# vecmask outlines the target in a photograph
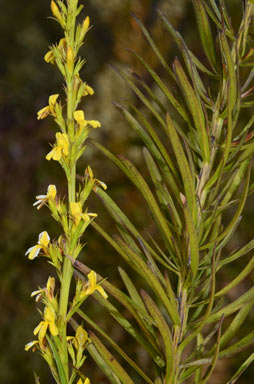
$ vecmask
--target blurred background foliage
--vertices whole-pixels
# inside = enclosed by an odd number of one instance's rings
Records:
[[[27,248],[36,243],[38,233],[46,229],[54,239],[58,234],[58,230],[45,207],[38,212],[32,205],[36,195],[45,193],[49,184],[56,184],[58,190],[64,195],[65,189],[63,174],[57,163],[49,163],[44,159],[55,134],[55,125],[48,119],[39,123],[36,119],[36,112],[46,104],[50,94],[62,92],[62,80],[56,69],[42,60],[49,46],[61,38],[60,30],[54,21],[47,18],[50,14],[50,1],[38,0],[27,3],[17,0],[1,2],[0,24],[1,56],[0,67],[0,184],[0,216],[0,295],[1,305],[0,328],[0,382],[7,384],[22,382],[29,384],[34,382],[32,368],[41,376],[41,383],[52,383],[46,364],[35,354],[24,352],[24,344],[32,339],[32,332],[39,319],[30,293],[39,285],[43,286],[52,270],[42,257],[31,264],[24,255]],[[173,25],[179,29],[194,52],[202,59],[191,0],[85,0],[85,11],[90,17],[94,26],[87,37],[81,53],[87,60],[82,77],[95,88],[96,94],[83,105],[87,116],[102,121],[102,128],[94,133],[93,137],[115,153],[122,154],[131,159],[145,174],[141,143],[112,105],[111,100],[131,100],[141,107],[127,86],[112,69],[109,63],[129,68],[148,82],[152,81],[127,48],[131,48],[143,56],[162,77],[163,72],[129,11],[138,15],[149,29],[163,54],[170,61],[178,53],[160,24],[156,12],[157,7],[163,10]],[[88,148],[80,163],[79,171],[82,175],[88,162],[92,167],[96,176],[108,184],[110,194],[141,230],[151,226],[151,220],[140,196],[126,178],[108,161],[92,148]],[[117,270],[114,266],[119,264],[116,255],[91,228],[86,235],[87,245],[82,257],[84,262],[107,277],[121,288]],[[87,303],[87,309],[116,341],[126,346],[145,367],[148,363],[140,350],[135,350],[132,342],[117,325],[112,326],[111,321],[91,299]],[[231,242],[231,247],[228,251],[247,242],[253,235],[253,199],[250,198],[238,231]],[[234,25],[238,25],[241,17],[241,0],[226,0]],[[217,383],[225,382],[234,367],[224,360],[212,380]],[[88,358],[86,372],[94,384],[108,383]],[[111,222],[100,203],[95,199],[90,202],[91,209],[99,213],[105,227],[111,228]],[[249,383],[254,374],[253,368],[241,378],[240,383]],[[246,326],[251,330],[254,320],[253,315]],[[248,284],[253,284],[253,274],[249,278]],[[235,270],[227,273],[237,274]]]

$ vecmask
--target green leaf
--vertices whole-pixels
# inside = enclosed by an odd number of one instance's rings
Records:
[[[49,344],[55,360],[58,372],[59,378],[61,384],[68,384],[63,365],[62,364],[60,357],[54,342],[47,334],[46,337]],[[57,339],[57,336],[56,337]]]
[[[118,267],[118,270],[125,285],[132,299],[144,312],[145,313],[147,313],[146,307],[145,307],[143,302],[135,286],[125,271],[120,267]]]
[[[222,308],[222,309],[215,313],[211,314],[212,315],[208,317],[207,323],[211,323],[215,322],[219,320],[224,313],[225,317],[227,317],[228,316],[242,308],[245,304],[249,304],[254,302],[254,288],[251,288],[251,289],[237,299],[233,302]]]
[[[216,69],[217,65],[217,61],[215,49],[214,44],[214,39],[212,35],[211,29],[208,17],[205,9],[201,0],[192,0],[196,16],[199,32],[199,33],[206,56],[210,64],[213,69]]]
[[[171,141],[173,148],[177,161],[182,178],[184,186],[186,196],[188,204],[195,222],[197,217],[196,195],[195,194],[195,182],[194,177],[191,172],[190,168],[177,133],[173,122],[169,114],[167,114],[167,121],[168,135]]]
[[[229,79],[229,83],[230,103],[230,110],[232,111],[235,105],[237,98],[238,91],[237,90],[237,82],[235,66],[233,61],[231,51],[228,44],[225,32],[223,29],[220,35],[221,47],[221,51],[225,58],[226,65]]]
[[[120,380],[117,376],[112,370],[110,366],[106,363],[104,358],[101,355],[94,346],[93,344],[89,344],[87,347],[87,349],[89,353],[95,362],[97,366],[99,366],[102,371],[109,380],[111,384],[122,384]]]
[[[188,115],[177,99],[174,96],[170,90],[164,83],[157,74],[143,58],[135,52],[133,52],[133,53],[138,60],[143,64],[152,77],[163,93],[167,98],[171,104],[177,111],[182,118],[187,122],[190,123],[190,120]]]
[[[156,201],[150,189],[145,181],[141,175],[132,163],[126,159],[122,158],[118,158],[111,153],[105,148],[101,144],[95,143],[96,147],[99,149],[119,167],[126,174],[141,193],[146,201],[151,211],[158,226],[161,230],[161,233],[166,244],[170,247],[172,246],[172,234],[170,230],[167,222],[160,210]]]
[[[185,60],[186,65],[188,66],[189,74],[193,73],[192,72],[191,69],[190,61],[195,64],[195,66],[203,72],[207,74],[212,77],[216,77],[217,79],[217,75],[213,73],[202,64],[199,60],[188,48],[184,40],[180,34],[172,25],[163,13],[159,10],[158,11],[159,15],[165,26],[168,31],[171,35],[181,51]]]
[[[170,330],[161,312],[149,295],[143,290],[141,290],[141,294],[147,308],[153,318],[154,318],[160,333],[162,337],[163,342],[165,351],[164,352],[166,361],[166,365],[165,382],[169,384],[173,383],[174,377],[174,355],[172,337]]]
[[[241,249],[234,253],[230,256],[224,259],[220,260],[219,264],[219,268],[223,267],[222,266],[232,262],[245,255],[249,252],[254,248],[254,239],[253,239],[243,247]]]
[[[238,354],[247,348],[251,345],[254,344],[254,331],[251,332],[251,333],[244,337],[240,340],[235,343],[229,347],[225,349],[220,352],[220,358],[227,358],[232,356]]]
[[[152,384],[152,382],[147,376],[133,360],[120,348],[118,344],[113,341],[108,335],[108,334],[103,331],[97,324],[97,323],[88,317],[84,312],[80,311],[79,315],[91,326],[95,329],[97,333],[98,333],[111,344],[111,345],[119,354],[132,368],[136,370],[136,371],[147,383]]]
[[[209,249],[213,244],[215,240],[218,243],[226,237],[234,228],[237,223],[244,208],[246,200],[248,195],[250,178],[251,166],[250,164],[249,166],[247,176],[244,188],[239,204],[235,213],[232,220],[224,230],[214,241],[200,247],[200,250]]]
[[[174,74],[161,54],[153,40],[150,35],[150,34],[138,17],[132,13],[131,13],[134,18],[140,27],[144,35],[151,47],[158,58],[161,64],[167,72],[171,78],[175,81],[176,81],[175,75]]]
[[[238,273],[237,277],[233,280],[226,286],[224,288],[217,292],[215,296],[218,297],[224,295],[229,291],[236,286],[245,279],[246,276],[253,270],[254,266],[254,255],[249,262],[243,270],[239,273]]]
[[[182,200],[185,219],[186,223],[186,227],[188,235],[188,259],[187,264],[189,261],[193,276],[193,279],[195,279],[197,272],[199,264],[199,252],[198,241],[194,223],[192,217],[190,210],[187,204],[187,201],[184,195],[181,195]]]
[[[116,72],[120,74],[123,79],[125,80],[136,95],[150,111],[158,122],[160,123],[162,127],[165,127],[165,123],[162,117],[158,111],[156,110],[152,104],[148,99],[140,90],[131,79],[127,76],[125,72],[122,71],[114,66],[111,67],[116,71]]]
[[[89,337],[91,339],[94,346],[101,356],[106,363],[121,381],[124,384],[134,384],[133,380],[130,377],[120,364],[118,362],[100,340],[92,331],[88,331]]]
[[[181,86],[181,90],[183,90],[186,102],[193,118],[194,123],[197,130],[198,135],[200,142],[199,146],[203,156],[204,163],[209,163],[210,159],[210,150],[207,132],[206,127],[205,118],[202,107],[201,102],[190,83],[177,57],[174,62],[174,68],[177,76],[179,80]]]
[[[173,217],[172,216],[173,223],[172,230],[176,231],[178,227],[180,233],[182,228],[182,224],[176,206],[165,185],[162,180],[162,177],[157,167],[157,166],[148,150],[145,147],[143,150],[144,157],[150,174],[155,187],[158,198],[161,204],[162,208],[164,207],[165,213],[169,213],[169,207]]]
[[[234,384],[239,378],[242,374],[250,365],[254,360],[254,353],[252,353],[244,362],[237,371],[226,384]]]
[[[241,327],[249,313],[253,307],[253,303],[249,303],[251,304],[247,304],[242,308],[240,310],[235,317],[222,336],[220,342],[220,347],[221,349],[225,347],[236,335],[238,331]]]

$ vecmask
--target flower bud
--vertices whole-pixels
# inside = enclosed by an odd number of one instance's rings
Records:
[[[66,60],[67,62],[67,66],[69,74],[71,74],[72,76],[74,65],[74,58],[73,51],[72,47],[69,46],[67,50]]]
[[[90,19],[88,15],[83,22],[81,29],[81,38],[80,36],[81,41],[83,40],[87,32],[90,25]]]
[[[58,21],[61,25],[63,27],[65,27],[65,21],[56,3],[52,0],[51,3],[51,9],[52,13],[54,16]]]

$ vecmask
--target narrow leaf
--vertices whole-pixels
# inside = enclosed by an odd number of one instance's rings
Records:
[[[194,90],[189,81],[177,57],[174,62],[174,68],[180,83],[185,96],[185,99],[190,111],[193,118],[194,123],[197,130],[200,141],[200,148],[203,155],[203,158],[206,163],[209,163],[210,159],[210,150],[208,137],[206,127],[205,119],[200,100],[199,101],[198,95],[195,94]]]
[[[211,29],[208,17],[205,9],[201,0],[192,0],[196,16],[199,32],[204,50],[205,53],[212,68],[215,69],[217,66],[217,62],[215,49],[214,44],[214,39],[212,35]]]
[[[130,377],[120,364],[117,361],[96,335],[92,331],[88,331],[89,336],[92,341],[93,345],[103,358],[107,364],[121,381],[124,384],[134,384],[133,380]]]
[[[149,295],[142,289],[141,294],[146,305],[148,310],[153,318],[154,318],[162,338],[164,346],[165,352],[164,351],[166,361],[166,365],[165,382],[169,384],[173,382],[174,376],[173,371],[174,373],[174,364],[173,349],[172,336],[169,328],[162,314],[159,309]]]
[[[188,204],[195,222],[197,215],[197,211],[195,191],[194,177],[191,173],[188,162],[183,149],[176,130],[173,122],[169,114],[167,114],[167,121],[168,135],[171,141],[173,148],[177,161],[182,178],[184,186],[186,196]]]

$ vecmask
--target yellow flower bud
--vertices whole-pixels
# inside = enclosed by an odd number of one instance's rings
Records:
[[[67,59],[67,67],[70,74],[74,73],[73,72],[74,64],[74,58],[73,49],[69,46],[67,50],[66,61]]]
[[[62,26],[64,27],[65,26],[65,22],[59,9],[56,3],[52,0],[51,3],[51,9],[52,13],[61,25]]]
[[[90,19],[88,15],[83,22],[81,29],[81,40],[83,40],[87,32],[90,25]]]
[[[55,62],[55,57],[53,51],[49,50],[51,51],[49,51],[45,54],[44,59],[47,63],[54,64]]]

